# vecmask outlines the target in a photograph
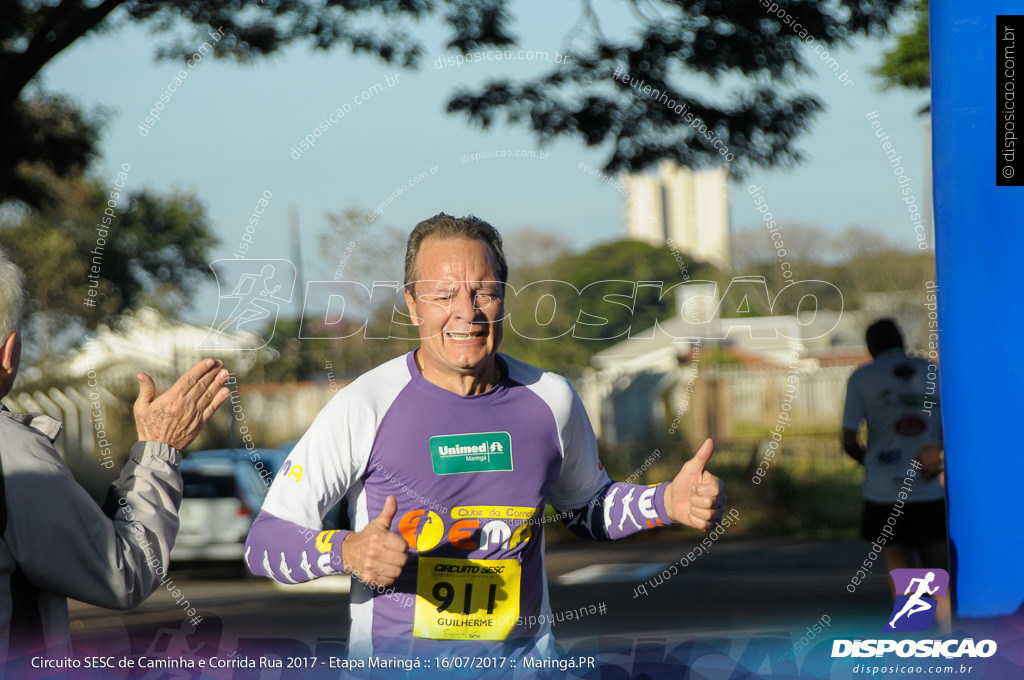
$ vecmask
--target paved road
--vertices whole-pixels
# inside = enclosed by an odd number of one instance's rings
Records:
[[[800,633],[826,615],[832,626],[876,629],[889,610],[888,579],[878,572],[851,595],[845,589],[868,550],[861,541],[724,540],[662,582],[655,574],[686,555],[695,545],[693,541],[640,536],[613,544],[571,543],[547,547],[547,559],[552,610],[556,613],[587,611],[586,618],[554,622],[555,633],[562,645],[601,635],[652,637],[736,636],[768,632]],[[286,589],[263,579],[238,579],[231,570],[191,569],[171,571],[172,583],[204,619],[199,630],[213,631],[221,646],[232,648],[242,638],[282,638],[301,642],[308,646],[342,644],[346,634],[347,584],[344,576]],[[120,614],[78,603],[71,604],[72,629],[77,645],[86,648],[97,643],[124,645],[130,634],[136,649],[160,649],[193,628],[170,592],[163,588],[136,610]],[[589,607],[603,604],[606,613],[591,615]],[[636,588],[646,583],[647,596]]]

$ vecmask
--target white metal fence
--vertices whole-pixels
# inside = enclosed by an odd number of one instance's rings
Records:
[[[779,417],[787,379],[792,374],[795,378],[795,397],[792,401],[791,418],[796,427],[838,427],[842,418],[847,382],[855,366],[845,366],[818,368],[812,371],[790,371],[786,368],[759,368],[724,366],[714,366],[707,369],[704,374],[708,379],[721,381],[729,395],[727,400],[732,412],[732,422],[739,424],[773,427]]]

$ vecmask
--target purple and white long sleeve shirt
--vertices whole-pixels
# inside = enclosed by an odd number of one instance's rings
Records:
[[[384,589],[352,580],[350,650],[351,654],[436,653],[468,640],[500,645],[514,653],[548,653],[552,646],[543,544],[544,509],[547,503],[568,516],[567,525],[576,533],[597,540],[611,540],[670,523],[664,504],[665,485],[635,485],[611,481],[599,461],[596,440],[578,395],[564,378],[499,354],[506,379],[487,393],[462,397],[424,380],[411,352],[371,370],[338,392],[318,415],[276,477],[246,542],[246,561],[253,572],[288,584],[344,571],[340,549],[347,531],[322,531],[322,516],[347,493],[352,526],[360,530],[381,513],[387,495],[395,495],[399,508],[390,528],[409,542],[409,559],[397,581]]]

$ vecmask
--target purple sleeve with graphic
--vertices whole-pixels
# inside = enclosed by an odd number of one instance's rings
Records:
[[[603,487],[586,506],[572,511],[570,519],[566,520],[566,525],[576,534],[589,539],[604,541],[616,540],[643,530],[655,528],[674,523],[669,517],[664,504],[664,499],[667,483],[650,486],[613,482]]]
[[[268,577],[285,584],[305,582],[330,574],[344,573],[341,545],[349,531],[345,530],[317,531],[277,517],[263,510],[251,526],[246,542],[245,561],[251,572],[256,575]]]

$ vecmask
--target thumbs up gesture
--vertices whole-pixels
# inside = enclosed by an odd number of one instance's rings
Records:
[[[379,515],[368,523],[364,529],[349,533],[342,544],[342,558],[347,571],[364,583],[373,587],[386,586],[394,582],[398,577],[407,560],[408,544],[402,536],[391,531],[391,525],[397,510],[397,499],[392,495],[386,498],[384,507]]]
[[[673,481],[668,484],[664,499],[667,512],[673,520],[700,530],[707,530],[714,527],[723,514],[726,497],[722,481],[704,469],[713,452],[713,442],[708,438],[693,457],[685,463]]]

